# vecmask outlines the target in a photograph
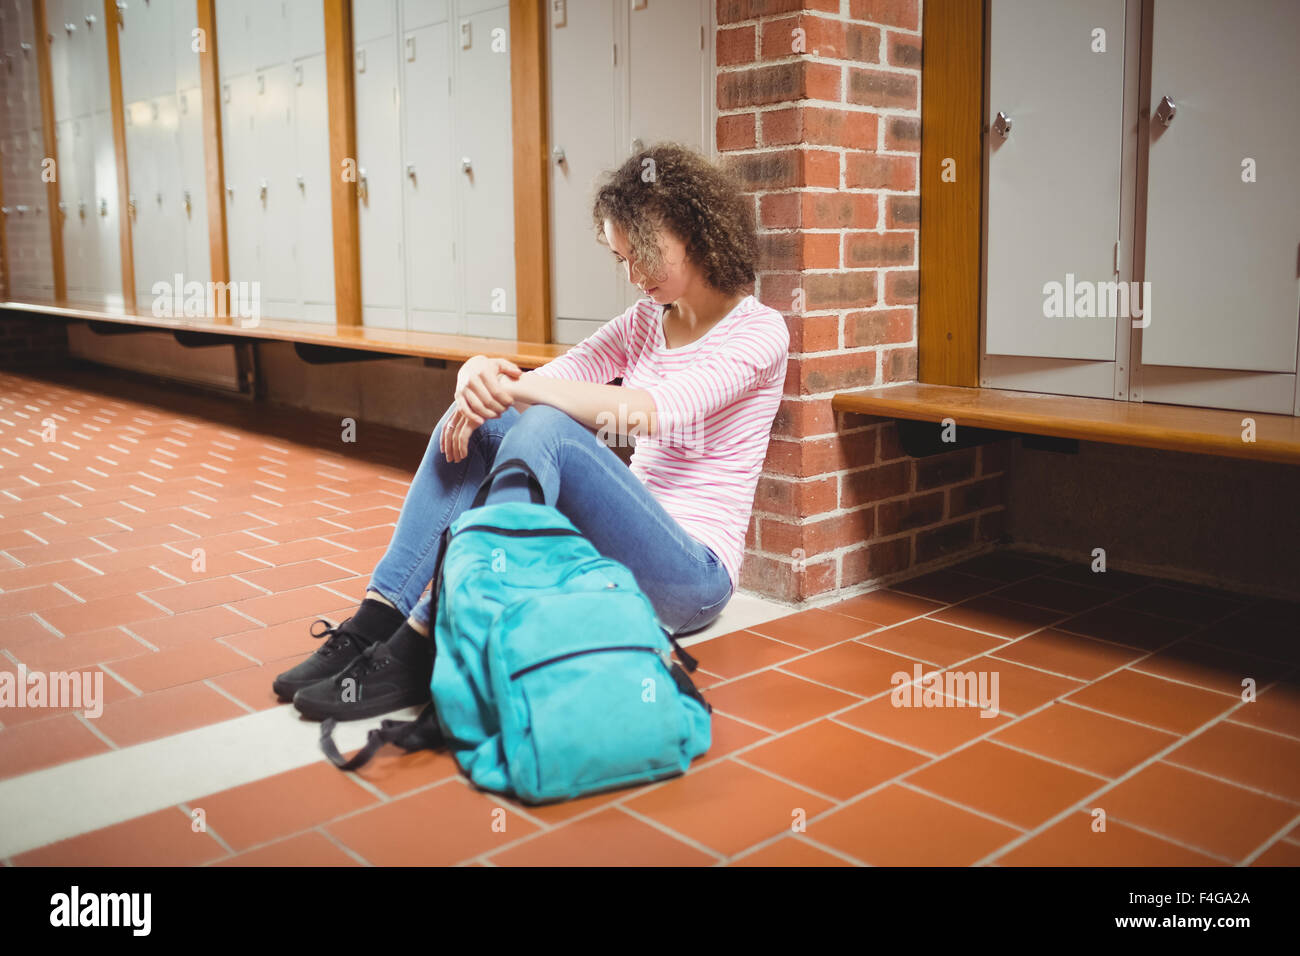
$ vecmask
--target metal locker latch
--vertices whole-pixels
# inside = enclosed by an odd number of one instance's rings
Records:
[[[305,191],[305,177],[301,174],[296,175],[296,184],[300,190]]]
[[[77,28],[75,23],[69,22],[65,22],[64,26],[65,30],[68,34],[72,34]]]
[[[563,166],[566,162],[566,156],[563,147],[555,147],[552,153],[555,164]]]
[[[996,132],[1004,141],[1008,138],[1012,129],[1012,120],[1008,115],[1001,111],[999,111],[992,126],[993,131]]]
[[[225,187],[226,192],[229,199],[233,199],[235,188],[231,183],[227,183]]]
[[[406,164],[406,175],[414,184],[416,181],[416,168],[414,164]]]
[[[86,25],[87,23],[88,28],[93,26],[97,21],[96,15],[92,14],[87,14],[84,18]]]
[[[358,184],[357,188],[358,196],[363,202],[368,202],[368,179],[364,168],[359,168],[358,173]]]
[[[128,214],[132,219],[136,218],[137,206],[136,200],[134,194],[128,197]]]
[[[366,61],[365,50],[364,49],[356,51],[356,67],[358,73],[364,73],[366,70]]]
[[[188,217],[191,214],[192,208],[191,194],[190,190],[187,189],[183,191],[182,199],[185,212]]]
[[[20,47],[21,51],[25,54],[31,52],[33,48],[32,44],[25,42],[21,42]]]
[[[405,39],[406,53],[406,58],[408,62],[413,62],[416,58],[415,36],[410,36]]]
[[[268,183],[266,179],[261,179],[259,185],[259,198],[265,203],[268,192]]]
[[[461,166],[462,164],[462,171],[472,176],[472,162],[470,157],[462,157]]]
[[[20,215],[24,214],[30,211],[30,207],[28,205],[20,204],[14,207]]]
[[[0,206],[0,214],[7,216],[9,215],[11,210],[9,206]]]
[[[66,216],[67,207],[67,203],[64,201],[60,201],[58,204],[58,210]]]
[[[101,217],[107,217],[108,213],[108,206],[106,198],[101,197],[99,201],[99,212]]]
[[[471,45],[471,21],[467,20],[462,20],[460,24],[461,44],[462,49],[469,49]]]
[[[78,202],[78,214],[80,219],[84,220],[86,216],[86,202],[83,200]]]
[[[1176,106],[1169,96],[1165,95],[1160,102],[1155,115],[1165,128],[1170,126],[1176,113]]]

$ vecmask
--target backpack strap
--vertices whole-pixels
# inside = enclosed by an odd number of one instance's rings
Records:
[[[352,771],[366,764],[386,743],[392,743],[409,752],[424,749],[439,749],[445,741],[433,704],[429,703],[414,721],[383,720],[380,727],[369,730],[367,742],[351,759],[344,760],[333,741],[332,735],[337,723],[334,718],[326,718],[321,725],[320,746],[327,758],[338,768],[345,771]]]
[[[688,672],[694,672],[698,666],[698,661],[686,651],[671,633],[664,629],[665,635],[672,645]]]
[[[519,458],[511,458],[495,464],[482,481],[470,507],[475,508],[482,506],[485,502],[493,482],[499,473],[509,467],[515,466],[524,472],[530,480],[529,487],[530,497],[534,503],[545,504],[544,490],[539,478],[527,462]]]
[[[705,709],[707,713],[712,713],[712,707],[704,698],[686,673],[675,661],[670,672],[680,692],[693,698]]]

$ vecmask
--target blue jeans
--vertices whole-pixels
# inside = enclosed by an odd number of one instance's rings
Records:
[[[437,565],[443,530],[471,504],[477,489],[499,455],[523,459],[534,470],[544,489],[546,503],[564,513],[604,556],[620,561],[630,569],[653,606],[662,627],[675,636],[702,629],[713,622],[731,598],[734,589],[728,573],[712,549],[693,539],[596,433],[554,406],[537,404],[521,412],[512,406],[471,432],[465,459],[449,463],[440,450],[440,436],[455,407],[451,406],[438,423],[406,497],[389,548],[376,567],[369,586],[418,623],[429,626],[431,595],[425,595]],[[518,469],[508,469],[496,477],[485,503],[530,500]]]

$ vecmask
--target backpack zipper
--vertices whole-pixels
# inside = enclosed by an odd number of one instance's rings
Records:
[[[551,664],[575,657],[598,653],[617,651],[640,651],[654,654],[662,659],[662,654],[658,649],[641,646],[617,646],[613,647],[598,648],[572,652],[532,664],[511,674],[509,679],[514,680],[532,671]]]
[[[482,530],[512,536],[524,537],[533,536],[554,536],[559,535],[582,536],[580,531],[558,528],[520,529],[478,524],[464,526],[455,532],[453,536],[469,530]]]

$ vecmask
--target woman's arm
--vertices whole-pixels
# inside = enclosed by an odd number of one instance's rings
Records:
[[[521,412],[533,404],[545,404],[558,408],[593,430],[605,429],[613,434],[653,435],[655,407],[649,393],[642,389],[550,378],[525,372],[515,381],[502,376],[502,384],[512,395],[514,407]]]

